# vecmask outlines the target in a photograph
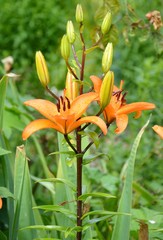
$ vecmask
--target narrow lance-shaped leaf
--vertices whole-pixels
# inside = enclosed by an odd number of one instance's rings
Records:
[[[132,201],[132,185],[134,169],[136,155],[138,146],[139,146],[140,141],[145,129],[147,126],[149,122],[149,119],[147,122],[140,131],[137,136],[135,140],[131,151],[130,156],[128,160],[128,163],[126,171],[126,176],[124,181],[124,185],[118,208],[118,212],[131,213]],[[117,215],[115,223],[112,238],[111,240],[129,240],[130,228],[131,217],[126,215]]]

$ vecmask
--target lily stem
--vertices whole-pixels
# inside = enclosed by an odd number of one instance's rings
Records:
[[[77,76],[71,67],[68,61],[66,61],[66,64],[71,73],[74,77],[74,78],[78,80],[78,77]]]
[[[59,98],[50,90],[48,86],[46,86],[46,89],[48,93],[58,101],[59,101]]]
[[[76,149],[72,144],[69,139],[67,134],[65,134],[64,137],[65,139],[68,144],[76,154],[78,153]]]

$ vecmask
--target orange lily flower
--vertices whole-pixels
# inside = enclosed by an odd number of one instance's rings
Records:
[[[155,125],[152,127],[155,132],[161,137],[162,140],[163,138],[163,127],[161,126]]]
[[[0,198],[0,210],[2,207],[3,201],[2,203],[2,198]]]
[[[141,115],[141,111],[144,110],[150,110],[155,108],[155,106],[153,103],[143,102],[137,102],[129,104],[126,104],[125,95],[127,94],[122,94],[122,89],[123,81],[121,81],[120,88],[117,88],[115,85],[113,89],[113,94],[110,102],[103,111],[104,117],[107,123],[110,124],[114,121],[116,121],[117,128],[115,129],[115,133],[117,133],[118,134],[123,132],[126,128],[128,124],[128,114],[135,112],[135,118],[139,118]],[[90,77],[94,85],[94,89],[97,94],[99,94],[102,82],[102,80],[96,76],[92,76]]]
[[[71,132],[83,124],[87,123],[91,123],[95,124],[100,127],[104,134],[106,135],[107,131],[107,128],[105,122],[100,118],[96,116],[91,116],[81,117],[88,107],[89,104],[96,99],[97,95],[96,93],[89,93],[83,94],[75,98],[71,103],[70,100],[66,97],[60,97],[57,105],[49,101],[40,99],[30,100],[25,102],[24,104],[28,106],[32,107],[41,113],[46,119],[40,119],[32,121],[24,130],[22,134],[23,141],[24,140],[26,140],[30,135],[39,130],[48,128],[52,128],[60,132],[65,135]]]

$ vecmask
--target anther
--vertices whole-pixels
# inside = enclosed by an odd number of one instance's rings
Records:
[[[66,97],[65,97],[67,101],[67,108],[70,109],[70,102],[68,98]]]

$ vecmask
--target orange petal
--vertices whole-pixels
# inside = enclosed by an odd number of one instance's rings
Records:
[[[54,119],[58,126],[59,125],[63,130],[64,134],[70,133],[70,131],[66,130],[70,128],[68,127],[71,126],[75,121],[75,114],[71,114],[73,115],[69,115],[65,118],[62,116],[55,116],[55,117]],[[72,129],[71,131],[73,131]]]
[[[32,107],[42,114],[45,117],[52,121],[53,121],[54,116],[58,114],[57,107],[56,105],[49,101],[41,99],[33,99],[35,100],[30,100],[25,102],[24,104],[28,106]]]
[[[81,117],[81,115],[85,112],[89,105],[92,101],[96,100],[97,96],[97,94],[92,92],[88,92],[90,93],[86,93],[79,96],[72,102],[69,114],[70,114],[70,115],[75,113],[75,119],[77,119]]]
[[[116,123],[117,127],[115,130],[115,133],[118,134],[122,133],[126,128],[128,124],[128,116],[125,114],[120,114],[122,115],[117,115],[116,119]]]
[[[101,89],[102,80],[98,77],[93,75],[91,76],[90,77],[91,81],[92,80],[94,87],[95,92],[99,94],[100,92],[100,87]]]
[[[163,127],[161,126],[155,125],[152,127],[155,132],[161,137],[162,140],[163,138]]]
[[[109,104],[104,110],[103,112],[104,116],[105,119],[107,123],[109,123],[113,122],[113,121],[115,118],[115,110],[112,105],[113,104]]]
[[[1,209],[3,204],[2,199],[1,197],[0,199],[0,209]]]
[[[70,132],[75,129],[82,125],[83,124],[87,123],[91,123],[95,124],[99,127],[100,127],[104,135],[108,134],[107,133],[107,127],[104,121],[100,118],[96,116],[87,116],[89,117],[84,117],[75,122],[66,130],[69,132]]]
[[[39,130],[48,128],[52,128],[64,134],[64,132],[62,128],[56,124],[50,121],[51,120],[43,119],[37,119],[39,120],[35,120],[28,124],[24,130],[22,134],[22,139],[25,140],[35,132]]]
[[[134,118],[137,119],[141,116],[141,111],[137,111],[135,114]]]
[[[129,104],[128,104],[120,108],[117,112],[117,114],[129,114],[133,112],[136,112],[144,110],[150,110],[155,108],[155,105],[153,103],[143,102],[137,102]]]

